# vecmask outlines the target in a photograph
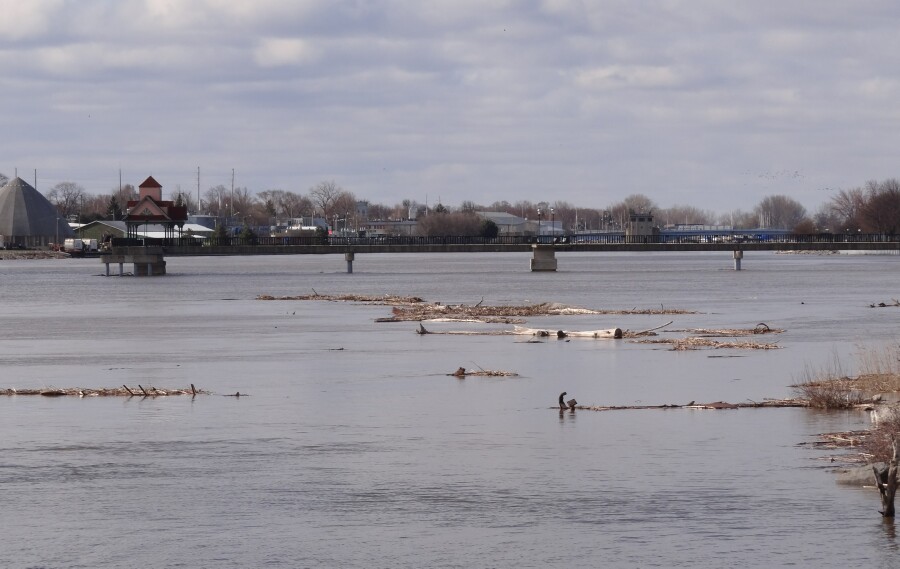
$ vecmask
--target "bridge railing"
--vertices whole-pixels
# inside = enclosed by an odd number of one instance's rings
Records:
[[[891,234],[864,234],[858,233],[835,234],[827,233],[806,235],[757,233],[753,234],[724,234],[682,235],[665,234],[646,236],[627,236],[620,234],[583,234],[556,236],[502,236],[491,239],[477,236],[380,236],[358,237],[326,236],[264,237],[243,238],[234,236],[221,238],[210,237],[204,240],[199,240],[193,237],[158,239],[160,238],[114,238],[110,244],[114,247],[137,246],[174,247],[265,246],[333,246],[338,247],[399,245],[408,246],[475,245],[502,245],[561,244],[571,245],[586,244],[720,244],[767,243],[898,243],[898,236]]]

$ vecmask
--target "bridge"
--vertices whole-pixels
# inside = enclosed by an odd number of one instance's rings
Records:
[[[555,253],[560,252],[686,252],[715,251],[732,252],[735,270],[739,270],[744,251],[893,251],[900,255],[900,235],[847,233],[843,234],[789,235],[761,235],[738,237],[731,234],[694,236],[676,235],[630,236],[607,234],[526,237],[521,236],[492,238],[450,236],[446,237],[277,237],[208,239],[199,243],[195,238],[161,239],[113,239],[100,255],[109,276],[111,264],[118,264],[122,276],[124,263],[133,263],[135,276],[165,275],[165,257],[190,256],[278,255],[293,254],[344,254],[349,273],[356,254],[383,253],[465,253],[532,252],[531,271],[556,270]]]

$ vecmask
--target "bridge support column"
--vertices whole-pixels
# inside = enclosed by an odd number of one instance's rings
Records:
[[[734,267],[734,271],[741,271],[741,261],[743,257],[743,252],[744,251],[740,250],[733,251]]]
[[[347,273],[352,275],[353,271],[353,263],[355,256],[354,252],[350,251],[345,253],[345,258],[347,265]]]
[[[533,255],[530,265],[532,272],[541,271],[557,271],[557,260],[555,257],[555,251],[552,245],[542,245],[537,244],[532,245]]]
[[[119,252],[115,252],[101,255],[101,262],[105,264],[107,277],[109,274],[109,267],[110,263],[118,263],[119,267],[119,276],[124,276],[124,263],[134,263],[134,276],[157,276],[166,274],[166,262],[161,248],[134,248]]]

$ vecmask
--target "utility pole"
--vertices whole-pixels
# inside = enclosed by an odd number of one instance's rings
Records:
[[[234,213],[234,202],[233,204],[234,198],[234,168],[232,168],[231,187],[231,216],[233,219]]]
[[[197,172],[197,189],[198,195],[197,212],[198,216],[201,212],[201,208],[200,187],[200,168],[198,165]]]

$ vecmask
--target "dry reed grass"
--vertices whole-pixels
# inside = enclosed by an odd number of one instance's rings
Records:
[[[831,363],[820,368],[815,368],[807,364],[800,377],[801,381],[792,386],[798,396],[809,401],[810,407],[825,409],[847,409],[863,403],[863,394],[856,388],[855,381],[847,376],[843,369],[843,365],[839,357],[835,352]]]
[[[900,345],[894,343],[878,347],[860,347],[855,355],[859,372],[856,382],[858,389],[873,393],[880,392],[900,392]]]

